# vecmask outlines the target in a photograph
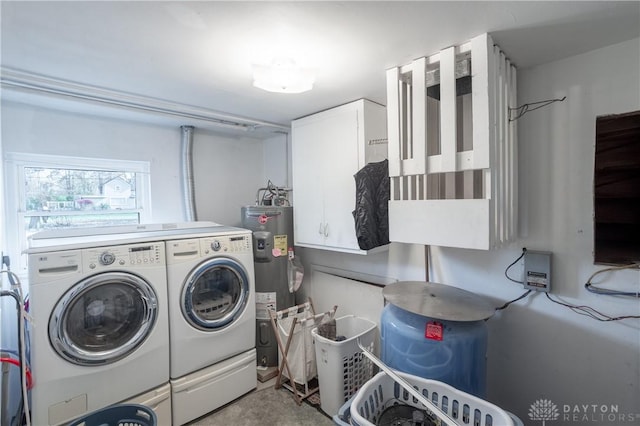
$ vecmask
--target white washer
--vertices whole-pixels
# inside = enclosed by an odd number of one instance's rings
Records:
[[[251,230],[220,226],[213,233],[195,238],[167,241],[167,272],[169,304],[171,361],[170,368],[172,391],[172,413],[174,425],[182,425],[211,411],[256,388],[255,317],[255,289]]]
[[[32,390],[32,422],[36,425],[53,425],[63,423],[93,410],[99,409],[164,385],[169,381],[168,307],[165,246],[164,241],[128,243],[93,243],[73,244],[72,239],[62,246],[49,246],[42,240],[39,247],[28,250],[29,261],[30,310],[33,317],[31,361],[35,385]]]

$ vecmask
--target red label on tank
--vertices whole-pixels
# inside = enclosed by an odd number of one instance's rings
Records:
[[[266,224],[268,220],[268,217],[266,215],[263,215],[259,216],[258,220],[260,224]]]
[[[425,334],[425,338],[439,341],[443,341],[443,324],[436,322],[428,322],[426,325]]]

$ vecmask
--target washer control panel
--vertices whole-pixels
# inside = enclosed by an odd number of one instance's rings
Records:
[[[251,234],[242,235],[219,236],[204,238],[201,239],[201,244],[202,252],[206,255],[213,253],[246,253],[252,251],[251,244]]]
[[[146,243],[117,246],[87,249],[83,251],[83,263],[90,269],[99,269],[151,265],[155,265],[164,264],[165,260],[164,249],[164,243],[160,242]]]

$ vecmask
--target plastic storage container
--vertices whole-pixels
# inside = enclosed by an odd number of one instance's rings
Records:
[[[485,321],[495,313],[495,308],[489,300],[479,295],[451,286],[428,282],[409,281],[394,283],[383,288],[383,296],[388,303],[384,309],[381,318],[381,358],[386,365],[394,369],[421,377],[441,381],[461,390],[483,398],[486,394],[486,361],[488,333]]]
[[[400,376],[412,385],[429,400],[448,415],[460,426],[517,426],[522,424],[519,419],[491,403],[461,391],[441,382],[404,373],[398,372]],[[351,424],[357,426],[375,426],[384,410],[393,404],[403,404],[415,407],[423,407],[420,403],[384,372],[381,372],[364,385],[353,399],[350,410],[351,418]]]
[[[351,426],[351,414],[350,410],[355,396],[353,396],[339,409],[338,414],[333,416],[333,421],[335,425],[342,426]],[[514,426],[524,426],[523,422],[516,416],[512,413],[505,411],[511,418],[513,422]],[[493,426],[498,426],[497,424]]]
[[[68,426],[156,426],[157,422],[156,416],[153,410],[148,407],[138,404],[122,404],[108,407],[103,409],[97,410],[71,422]]]
[[[381,359],[385,364],[394,369],[425,378],[439,380],[466,392],[482,397],[486,396],[486,359],[488,331],[484,321],[468,322],[449,321],[431,318],[409,312],[390,304],[384,308],[381,319]],[[437,324],[442,329],[440,340],[425,337],[426,329],[429,324]]]
[[[335,425],[342,426],[351,426],[351,418],[350,409],[355,395],[354,395],[340,407],[338,413],[333,416],[332,419]]]
[[[315,348],[321,404],[322,410],[330,416],[337,414],[340,407],[353,395],[373,376],[374,366],[372,362],[363,355],[358,345],[358,339],[362,346],[373,352],[376,332],[376,324],[368,320],[351,315],[341,317],[336,319],[336,336],[344,336],[346,340],[334,341],[318,335],[318,331],[316,327],[311,331],[315,342]]]

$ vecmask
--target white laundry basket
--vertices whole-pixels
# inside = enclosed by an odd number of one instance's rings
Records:
[[[445,383],[396,371],[398,375],[410,384],[430,401],[448,415],[460,426],[517,426],[522,424],[518,419],[491,403],[450,386]],[[353,399],[350,410],[351,418],[351,424],[355,426],[376,426],[384,410],[396,404],[403,404],[423,408],[422,404],[400,385],[384,372],[380,372],[363,386]]]
[[[371,321],[351,315],[336,318],[336,336],[344,336],[345,340],[335,341],[319,335],[317,327],[312,330],[315,346],[316,359],[322,410],[330,416],[337,414],[341,406],[353,395],[373,376],[374,364],[363,355],[358,345],[358,339],[361,345],[373,352],[377,325]]]

